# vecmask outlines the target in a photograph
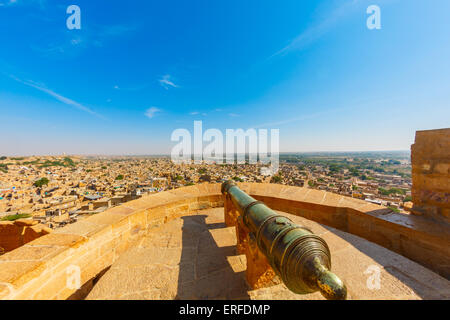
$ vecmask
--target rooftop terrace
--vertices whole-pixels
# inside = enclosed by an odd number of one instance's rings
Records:
[[[35,240],[0,257],[0,299],[138,299],[323,299],[319,293],[304,295],[293,294],[281,284],[252,291],[245,281],[246,258],[236,252],[236,234],[224,224],[224,203],[219,184],[202,184],[146,196],[65,227]],[[263,201],[271,208],[291,217],[295,222],[307,226],[326,240],[331,250],[332,270],[348,285],[348,299],[450,299],[449,269],[450,241],[448,228],[421,217],[394,213],[386,208],[359,200],[317,190],[272,184],[240,183],[240,188],[256,199]],[[370,290],[367,283],[374,266],[381,269],[380,290]],[[69,284],[75,266],[79,271],[81,289]]]

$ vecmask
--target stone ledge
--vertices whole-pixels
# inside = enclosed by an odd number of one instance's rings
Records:
[[[203,208],[223,206],[220,193],[220,186],[211,186],[206,185],[188,187],[178,190],[169,191],[145,197],[108,210],[57,230],[46,236],[41,237],[27,244],[0,257],[0,299],[66,299],[78,291],[67,288],[68,268],[72,266],[80,267],[81,285],[86,284],[107,268],[124,252],[139,241],[145,233],[147,229],[175,218]]]
[[[202,184],[164,192],[144,197],[124,204],[65,227],[31,242],[0,257],[0,299],[66,299],[75,294],[78,290],[67,288],[68,267],[79,266],[81,273],[81,285],[87,284],[108,267],[125,251],[136,244],[146,233],[148,229],[202,209],[224,206],[219,184]],[[450,243],[448,230],[439,227],[426,220],[404,215],[393,214],[389,209],[359,200],[317,190],[273,184],[241,183],[237,185],[257,199],[263,201],[272,209],[294,214],[362,237],[403,255],[431,269],[448,278],[450,265],[449,256]]]
[[[14,221],[0,221],[0,247],[7,252],[11,251],[35,239],[48,234],[52,232],[51,229],[31,219],[18,219]]]

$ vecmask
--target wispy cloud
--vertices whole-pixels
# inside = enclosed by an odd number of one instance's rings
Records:
[[[368,98],[360,99],[352,101],[348,101],[344,104],[330,107],[328,105],[327,108],[323,107],[323,110],[313,113],[303,114],[298,117],[290,117],[288,118],[253,126],[253,128],[259,128],[276,127],[295,122],[307,120],[320,117],[326,118],[331,116],[337,113],[343,114],[347,112],[353,112],[356,110],[373,108],[374,103],[382,105],[387,105],[393,98],[389,96],[385,96],[378,99]],[[322,107],[314,107],[309,106],[308,109],[322,109]],[[302,107],[300,106],[295,106],[296,110]],[[275,107],[268,107],[266,109],[271,109]]]
[[[16,0],[6,0],[8,1],[4,1],[0,2],[0,7],[5,7],[14,5],[18,3],[18,1]]]
[[[13,75],[9,75],[10,78],[16,81],[25,85],[36,89],[47,94],[61,102],[65,104],[95,116],[105,120],[103,116],[95,112],[89,108],[75,101],[57,93],[47,88],[46,88],[44,84],[39,83],[29,80],[23,80]]]
[[[155,107],[150,107],[150,108],[146,110],[145,115],[146,116],[150,119],[152,119],[155,115],[157,113],[163,111]]]
[[[227,114],[231,117],[239,117],[239,114],[233,113],[232,113]]]
[[[201,112],[194,111],[196,112],[191,112],[188,114],[193,115],[198,115],[207,116],[207,113],[205,112],[199,113]]]
[[[66,32],[59,36],[57,41],[51,41],[44,45],[40,44],[30,44],[31,49],[47,57],[72,57],[76,56],[86,49],[87,49],[91,42],[88,38],[80,34],[75,35],[72,33]]]
[[[47,56],[52,56],[73,57],[78,55],[85,50],[91,47],[102,47],[110,41],[110,39],[122,36],[131,32],[137,29],[137,27],[133,25],[112,25],[108,26],[92,26],[89,28],[83,28],[75,32],[67,30],[59,30],[53,35],[54,41],[41,39],[39,44],[31,44],[31,48],[35,51]]]
[[[46,4],[47,0],[25,0],[27,1],[21,0],[5,0],[0,2],[0,7],[4,6],[5,7],[17,5],[33,5],[37,4],[38,5],[42,8],[44,8]]]
[[[150,86],[152,84],[148,83],[146,83],[144,84],[131,87],[123,87],[116,85],[113,87],[115,90],[126,91],[139,91],[144,89]]]
[[[359,0],[351,0],[343,3],[328,14],[326,18],[317,23],[312,25],[297,36],[292,40],[284,47],[273,54],[269,59],[280,55],[284,55],[295,50],[301,50],[324,35],[331,30],[334,25],[353,7],[361,1]]]
[[[100,36],[120,36],[131,32],[136,30],[138,28],[134,25],[112,25],[110,26],[104,26],[100,31]]]
[[[253,126],[253,128],[262,128],[275,127],[283,125],[294,122],[306,120],[315,118],[327,115],[332,112],[338,111],[343,109],[333,109],[327,111],[314,113],[300,116],[301,117],[296,117],[282,120],[268,123],[261,124],[256,126]]]
[[[162,77],[163,78],[158,80],[162,87],[163,86],[166,90],[170,87],[172,87],[177,88],[178,86],[170,80],[171,76],[169,75],[165,75]]]
[[[16,4],[19,2],[16,0],[7,0],[9,1],[5,1],[1,3],[0,2],[0,6],[7,6]]]
[[[18,0],[6,0],[1,2],[0,1],[0,6],[9,6],[14,5],[19,3]]]

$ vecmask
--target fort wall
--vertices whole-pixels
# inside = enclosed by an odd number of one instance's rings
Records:
[[[224,203],[219,184],[200,184],[142,197],[52,232],[0,257],[0,299],[72,299],[83,298],[93,285],[98,277],[116,261],[121,254],[134,245],[153,228],[166,222],[184,215],[195,214],[198,210],[215,207],[222,207]],[[274,184],[240,183],[239,187],[256,199],[264,201],[270,208],[294,214],[354,234],[392,250],[431,269],[447,278],[450,278],[450,239],[448,230],[422,217],[394,213],[389,209],[360,200],[346,197],[324,191]],[[77,267],[81,278],[79,290],[71,281],[76,274]]]
[[[41,224],[35,221],[28,219],[19,219],[14,221],[0,221],[0,254],[11,251],[19,247],[44,235],[49,234],[52,230]]]

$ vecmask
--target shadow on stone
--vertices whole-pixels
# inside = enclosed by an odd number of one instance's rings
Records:
[[[321,225],[330,232],[341,238],[358,250],[374,260],[383,267],[385,271],[413,290],[417,295],[426,300],[431,299],[450,299],[450,292],[448,292],[448,286],[444,283],[429,283],[432,278],[436,279],[437,274],[434,274],[434,277],[427,276],[427,274],[421,274],[420,269],[424,267],[392,251],[354,235],[338,230],[328,226]],[[442,277],[443,282],[447,281]],[[330,253],[333,257],[333,252]]]
[[[79,289],[66,299],[67,300],[84,300],[89,294],[95,285],[101,278],[110,268],[110,266],[103,270],[97,275],[93,278],[88,281]]]
[[[182,216],[183,223],[182,232],[182,251],[179,269],[178,288],[176,299],[185,299],[189,300],[206,299],[250,299],[248,292],[249,288],[246,282],[244,271],[234,271],[239,269],[230,262],[237,256],[236,245],[229,245],[219,246],[218,243],[226,242],[230,242],[230,232],[224,223],[215,223],[207,224],[206,219],[207,215]]]

